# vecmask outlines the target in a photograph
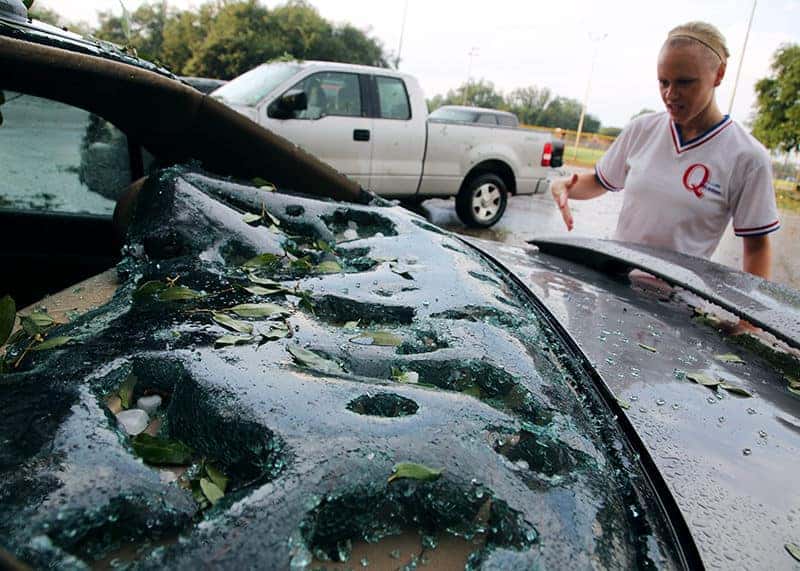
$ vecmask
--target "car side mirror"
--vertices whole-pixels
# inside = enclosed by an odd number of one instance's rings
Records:
[[[283,119],[288,119],[293,117],[296,111],[302,111],[307,109],[307,95],[303,90],[297,89],[292,89],[282,95],[269,106],[268,115],[270,118]]]

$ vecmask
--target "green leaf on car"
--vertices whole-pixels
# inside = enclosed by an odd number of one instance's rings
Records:
[[[365,332],[358,336],[350,339],[351,342],[362,345],[386,346],[391,347],[395,347],[402,344],[402,338],[387,331],[376,331],[372,332]]]
[[[739,396],[748,397],[754,396],[748,391],[744,388],[738,385],[725,381],[724,381],[719,384],[719,387],[731,393]]]
[[[290,311],[283,307],[275,304],[265,303],[260,304],[241,304],[231,307],[230,310],[231,311],[242,317],[253,317],[257,318],[262,317],[284,317],[290,315]]]
[[[224,475],[221,470],[217,469],[214,465],[210,464],[205,464],[205,469],[206,473],[211,481],[223,492],[225,492],[229,479],[229,478]]]
[[[629,410],[631,407],[631,405],[629,401],[623,398],[616,398],[618,404],[619,404],[621,408],[625,410]]]
[[[0,300],[0,346],[4,345],[9,338],[13,329],[16,319],[16,305],[14,300],[9,295],[5,295]]]
[[[131,444],[135,453],[146,463],[152,465],[166,465],[183,466],[188,464],[192,461],[193,450],[189,447],[181,442],[158,437],[154,437],[144,433],[136,435],[132,440]]]
[[[342,366],[334,361],[326,359],[312,351],[295,346],[290,345],[287,349],[298,365],[316,370],[325,373],[339,373],[344,372]]]
[[[711,377],[703,373],[699,372],[690,372],[686,374],[686,378],[698,384],[709,387],[717,387],[722,381]]]
[[[120,386],[117,393],[120,399],[121,406],[125,409],[129,409],[133,402],[132,397],[135,386],[138,382],[138,378],[132,372]]]
[[[20,316],[20,323],[24,331],[31,337],[44,334],[47,328],[55,324],[55,320],[44,312],[35,312],[24,316]]]
[[[248,260],[242,265],[245,267],[251,268],[272,267],[280,264],[281,259],[278,255],[269,253],[263,253]]]
[[[286,290],[282,286],[272,287],[265,287],[257,285],[246,287],[245,286],[244,290],[253,295],[273,295],[285,292]]]
[[[314,268],[317,272],[325,274],[340,273],[342,269],[341,265],[335,261],[323,261]]]
[[[248,275],[248,280],[254,284],[270,287],[278,288],[282,288],[281,284],[271,279],[267,278],[263,278],[253,274]]]
[[[252,224],[253,223],[261,220],[262,216],[257,214],[251,213],[245,213],[242,218],[243,221],[248,224]]]
[[[318,239],[315,244],[317,248],[318,249],[324,252],[328,253],[332,253],[333,249],[332,245],[325,241],[321,239]]]
[[[139,286],[133,294],[134,299],[141,299],[155,295],[167,288],[166,284],[157,280],[151,280]]]
[[[714,358],[722,362],[736,364],[743,364],[746,362],[737,355],[733,354],[719,354],[714,356]]]
[[[655,353],[657,353],[657,349],[654,347],[646,344],[640,343],[638,343],[639,347],[648,351]]]
[[[795,560],[800,561],[800,547],[796,544],[792,543],[788,543],[784,546],[786,550]]]
[[[412,371],[404,371],[398,368],[392,367],[391,373],[392,379],[398,382],[410,384],[418,384],[419,380],[419,373]]]
[[[31,348],[32,351],[40,351],[47,350],[59,347],[64,345],[68,343],[75,338],[68,336],[57,336],[47,339],[41,343]]]
[[[204,495],[213,506],[215,504],[224,497],[224,492],[214,483],[210,480],[205,478],[200,478],[200,487]]]
[[[438,479],[444,471],[444,468],[439,469],[431,468],[422,464],[404,462],[406,463],[399,463],[394,465],[393,472],[388,479],[389,484],[394,480],[403,479],[409,479],[421,481],[432,481]]]
[[[158,293],[159,300],[164,301],[183,301],[196,299],[202,297],[202,294],[185,286],[175,286],[163,290]]]
[[[223,313],[215,312],[212,315],[212,319],[219,324],[236,332],[250,334],[253,330],[253,325],[247,322],[237,320]]]
[[[244,336],[240,335],[226,335],[216,339],[215,346],[219,347],[240,345],[249,343],[255,339],[255,337],[251,335]]]

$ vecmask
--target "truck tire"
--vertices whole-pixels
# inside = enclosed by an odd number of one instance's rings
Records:
[[[456,212],[461,221],[467,226],[477,228],[488,228],[497,222],[502,216],[506,208],[508,196],[506,185],[500,177],[494,174],[488,173],[476,176],[466,181],[456,198]]]

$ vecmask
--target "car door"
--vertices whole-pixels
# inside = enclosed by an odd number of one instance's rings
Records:
[[[267,104],[259,111],[263,125],[290,140],[344,174],[356,180],[364,187],[370,188],[370,166],[373,149],[372,132],[373,120],[368,114],[359,74],[336,71],[317,71],[305,77],[280,95],[292,90],[302,90],[307,96],[307,109],[293,112],[292,118],[280,119],[269,117]]]
[[[378,194],[386,196],[408,196],[416,193],[422,169],[426,142],[426,117],[418,111],[413,112],[407,87],[401,77],[373,76],[372,81],[376,101],[372,168],[371,177],[371,189]]]

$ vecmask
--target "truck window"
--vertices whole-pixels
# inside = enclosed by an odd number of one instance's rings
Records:
[[[411,118],[410,104],[404,83],[402,79],[378,76],[376,78],[380,111],[380,118],[391,119],[407,120]]]
[[[5,90],[0,92],[0,163],[3,167],[3,173],[0,177],[0,209],[27,210],[112,215],[118,193],[131,183],[131,172],[127,137],[115,127],[97,115],[56,101]]]
[[[498,121],[501,126],[508,127],[518,127],[518,121],[515,117],[508,115],[498,115]]]
[[[335,72],[321,72],[310,75],[295,85],[290,89],[301,89],[307,94],[307,109],[293,113],[295,119],[318,119],[328,115],[362,117],[362,107],[358,74]]]
[[[491,125],[497,125],[496,115],[492,114],[483,113],[478,116],[478,118],[476,122],[480,124]]]

